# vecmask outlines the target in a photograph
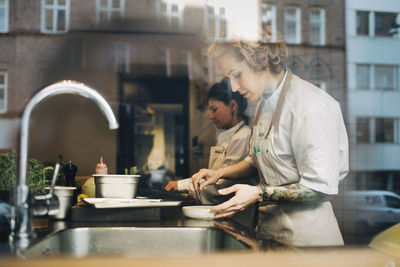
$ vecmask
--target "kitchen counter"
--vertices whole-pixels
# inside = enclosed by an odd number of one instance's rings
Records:
[[[42,219],[42,229],[37,229],[38,239],[42,238],[52,232],[67,229],[81,227],[192,227],[220,228],[249,245],[253,249],[236,251],[211,253],[197,256],[167,257],[131,258],[127,255],[115,256],[91,256],[78,259],[64,256],[51,257],[22,260],[9,255],[3,255],[0,259],[0,266],[60,266],[71,266],[76,263],[82,266],[116,266],[120,267],[129,266],[186,266],[222,266],[228,264],[232,266],[262,266],[266,264],[282,266],[304,265],[311,266],[345,266],[400,266],[400,259],[373,250],[367,247],[349,247],[329,248],[301,249],[278,247],[268,244],[255,241],[250,230],[232,221],[206,221],[190,220],[182,217],[179,208],[172,212],[162,212],[161,220],[142,222],[95,222],[57,221]]]

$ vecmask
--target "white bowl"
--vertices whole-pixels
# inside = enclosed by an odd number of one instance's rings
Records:
[[[182,208],[182,211],[183,215],[189,218],[195,219],[208,220],[213,220],[215,216],[213,212],[212,214],[209,209],[213,206],[203,206],[199,205],[201,206],[186,206]]]

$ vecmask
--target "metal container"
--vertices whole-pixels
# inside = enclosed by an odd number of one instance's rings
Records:
[[[70,210],[73,204],[73,200],[74,192],[76,189],[76,187],[60,186],[55,186],[54,189],[54,194],[58,197],[59,201],[59,210],[57,214],[50,216],[53,218],[58,219],[60,220],[65,219],[69,216]]]
[[[92,176],[94,176],[96,196],[98,198],[136,198],[138,183],[140,175],[127,175],[105,174],[96,174]]]

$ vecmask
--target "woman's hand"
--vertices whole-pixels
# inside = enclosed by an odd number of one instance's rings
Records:
[[[227,195],[231,193],[235,193],[235,195],[229,200],[219,205],[213,207],[209,210],[214,213],[216,218],[231,216],[237,212],[244,210],[248,206],[256,202],[261,200],[257,186],[253,186],[242,184],[237,184],[230,187],[224,189],[218,190],[218,193],[222,195]]]
[[[193,175],[192,178],[192,182],[195,190],[201,190],[208,185],[213,184],[215,184],[222,176],[221,172],[218,170],[204,169],[200,169],[200,171]]]
[[[171,192],[175,192],[178,191],[178,185],[177,181],[169,181],[167,185],[165,186],[164,190]]]

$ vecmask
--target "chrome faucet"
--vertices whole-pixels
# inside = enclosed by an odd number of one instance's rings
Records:
[[[19,179],[14,189],[12,210],[11,219],[11,226],[10,241],[16,249],[20,250],[26,248],[35,236],[33,229],[33,215],[35,215],[32,206],[32,200],[30,195],[30,191],[27,178],[28,153],[29,143],[29,126],[31,114],[34,108],[43,100],[55,95],[68,94],[76,94],[87,98],[96,103],[108,120],[110,129],[117,129],[119,126],[115,116],[110,106],[104,98],[95,90],[79,82],[64,80],[48,86],[37,93],[29,102],[25,108],[22,119],[21,126],[19,165]],[[49,211],[50,207],[42,208],[40,215],[44,215],[43,210]],[[54,187],[54,178],[57,174],[55,171],[52,184]],[[47,201],[49,206],[51,201]]]

